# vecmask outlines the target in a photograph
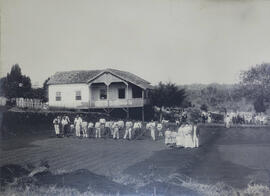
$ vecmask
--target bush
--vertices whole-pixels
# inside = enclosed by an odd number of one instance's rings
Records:
[[[3,119],[1,127],[1,130],[17,133],[27,131],[32,131],[33,129],[36,131],[42,131],[47,130],[53,128],[53,124],[52,123],[54,118],[65,115],[69,116],[69,117],[72,123],[77,114],[82,115],[83,119],[89,122],[90,121],[94,122],[99,120],[100,118],[104,118],[108,120],[112,119],[112,118],[104,113],[90,112],[72,112],[64,111],[66,112],[56,111],[39,111],[41,112],[27,111],[19,110],[17,111],[7,111],[3,113]]]
[[[206,104],[202,104],[200,108],[201,110],[207,112],[208,110],[208,106]]]

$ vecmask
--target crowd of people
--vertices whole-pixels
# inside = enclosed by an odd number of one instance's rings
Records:
[[[53,121],[56,137],[64,137],[75,136],[79,138],[112,138],[116,140],[122,139],[127,140],[133,140],[137,139],[141,136],[148,136],[155,141],[160,139],[164,139],[167,146],[172,147],[176,147],[195,148],[199,147],[199,130],[197,123],[212,123],[212,116],[210,112],[203,112],[197,115],[197,111],[192,113],[183,112],[180,118],[172,127],[168,121],[164,120],[160,122],[152,121],[147,123],[143,123],[140,121],[122,121],[124,120],[108,121],[103,118],[100,119],[96,122],[87,122],[86,118],[79,115],[78,114],[72,122],[69,117],[65,115],[56,117]],[[246,112],[226,113],[223,120],[227,128],[234,124],[254,124],[263,125],[267,123],[267,117],[263,114],[255,114]]]
[[[53,122],[55,133],[57,137],[64,137],[75,136],[79,138],[106,138],[110,137],[114,139],[120,139],[121,136],[124,139],[129,139],[127,140],[135,139],[139,135],[143,134],[143,123],[140,121],[126,121],[121,120],[113,121],[107,121],[103,118],[99,119],[99,121],[95,122],[87,122],[81,115],[77,115],[72,123],[68,116],[59,116],[54,119]],[[145,125],[146,129],[151,131],[151,138],[156,141],[157,135],[157,131],[161,132],[162,131],[160,128],[162,125],[153,121]],[[159,133],[159,135],[164,135],[161,133]]]
[[[116,140],[122,139],[127,140],[132,140],[136,139],[140,136],[149,136],[154,141],[161,139],[165,139],[165,144],[170,147],[190,147],[190,148],[199,146],[198,139],[198,135],[197,126],[186,121],[180,125],[175,127],[169,126],[169,121],[156,122],[152,120],[152,121],[145,124],[140,121],[125,121],[121,120],[113,121],[107,121],[103,117],[96,122],[87,122],[81,115],[77,115],[72,123],[68,116],[60,116],[56,117],[53,121],[56,137],[62,138],[63,137],[75,136],[79,138],[112,138]]]
[[[249,124],[260,125],[264,125],[268,124],[268,116],[263,113],[242,112],[241,112],[230,112],[232,113],[227,113],[224,119],[226,127],[229,128],[231,125],[236,124]]]
[[[267,125],[269,122],[269,118],[266,114],[262,113],[248,112],[228,112],[224,114],[221,115],[223,115],[222,117],[223,121],[219,121],[222,123],[224,121],[226,127],[230,127],[232,125],[246,124],[249,125]],[[212,123],[214,120],[213,115],[212,117],[213,113],[209,112],[202,112],[201,116],[202,122],[203,123]]]
[[[197,125],[196,124],[185,121],[180,126],[177,131],[172,131],[169,129],[168,128],[165,132],[165,144],[169,146],[183,147],[186,148],[195,148],[199,147],[199,130]]]

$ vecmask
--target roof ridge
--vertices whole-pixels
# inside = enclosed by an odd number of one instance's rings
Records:
[[[56,72],[51,78],[48,83],[49,84],[62,84],[83,83],[87,83],[91,80],[101,75],[105,72],[108,72],[125,80],[143,88],[148,88],[151,86],[149,82],[138,76],[137,75],[130,72],[111,68],[107,68],[105,69],[85,70],[76,70],[64,71]]]

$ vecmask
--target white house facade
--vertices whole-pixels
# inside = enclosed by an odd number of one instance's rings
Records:
[[[54,107],[76,109],[84,109],[107,108],[123,108],[142,107],[149,103],[148,92],[152,87],[149,82],[131,73],[113,69],[107,69],[103,70],[77,71],[62,72],[58,72],[51,77],[48,83],[48,89],[49,107]]]

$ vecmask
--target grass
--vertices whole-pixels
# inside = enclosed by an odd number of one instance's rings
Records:
[[[117,141],[109,139],[89,139],[65,138],[61,139],[45,137],[41,140],[36,139],[35,135],[30,141],[19,138],[3,141],[1,145],[2,149],[0,160],[0,165],[11,163],[21,164],[27,163],[29,169],[38,164],[41,160],[46,159],[50,165],[50,170],[53,175],[58,175],[67,176],[75,170],[84,168],[92,172],[103,176],[112,181],[121,185],[131,186],[137,190],[139,195],[152,195],[155,186],[158,195],[178,195],[178,190],[190,190],[196,195],[217,196],[215,195],[250,196],[257,195],[259,196],[270,195],[269,187],[259,181],[248,179],[249,174],[265,182],[269,182],[260,174],[268,168],[268,158],[270,155],[267,147],[270,140],[270,133],[268,129],[264,128],[257,129],[251,128],[240,129],[235,127],[231,129],[203,127],[201,134],[203,145],[200,149],[172,149],[166,148],[162,140],[154,142],[148,139],[135,141],[127,141],[121,140]],[[24,189],[14,185],[6,188],[0,195],[96,195],[118,195],[118,193],[110,194],[97,192],[89,187],[88,181],[93,179],[87,177],[86,189],[80,192],[76,187],[67,186],[61,187],[49,183],[46,187],[28,186]],[[154,165],[156,174],[153,176],[150,175],[150,165]],[[234,186],[237,181],[243,182],[244,186],[240,187]],[[262,149],[267,149],[262,153],[258,153]],[[72,176],[69,183],[73,185]],[[167,190],[162,191],[167,188],[170,193],[166,194]],[[257,170],[251,170],[253,166]],[[175,189],[173,192],[168,189]],[[25,143],[20,143],[20,141],[25,141]],[[213,178],[210,182],[208,178]],[[117,187],[116,192],[120,191]]]
[[[201,196],[270,196],[270,191],[269,187],[263,185],[255,184],[251,185],[250,183],[245,189],[237,189],[220,182],[213,185],[209,185],[198,183],[192,180],[188,181],[183,181],[176,186],[187,188],[194,191]],[[7,196],[55,196],[53,195],[62,196],[108,196],[108,195],[112,196],[116,196],[120,195],[119,193],[111,194],[98,193],[90,189],[84,192],[81,192],[76,189],[63,187],[61,188],[55,186],[43,187],[32,186],[28,186],[24,188],[18,187],[14,186],[7,187],[4,191],[0,192],[0,194]],[[146,196],[151,194],[138,193],[133,195],[137,195]],[[120,194],[123,195],[131,195],[129,194]],[[150,195],[154,195],[154,191],[153,193]],[[185,195],[187,194],[182,194]]]

